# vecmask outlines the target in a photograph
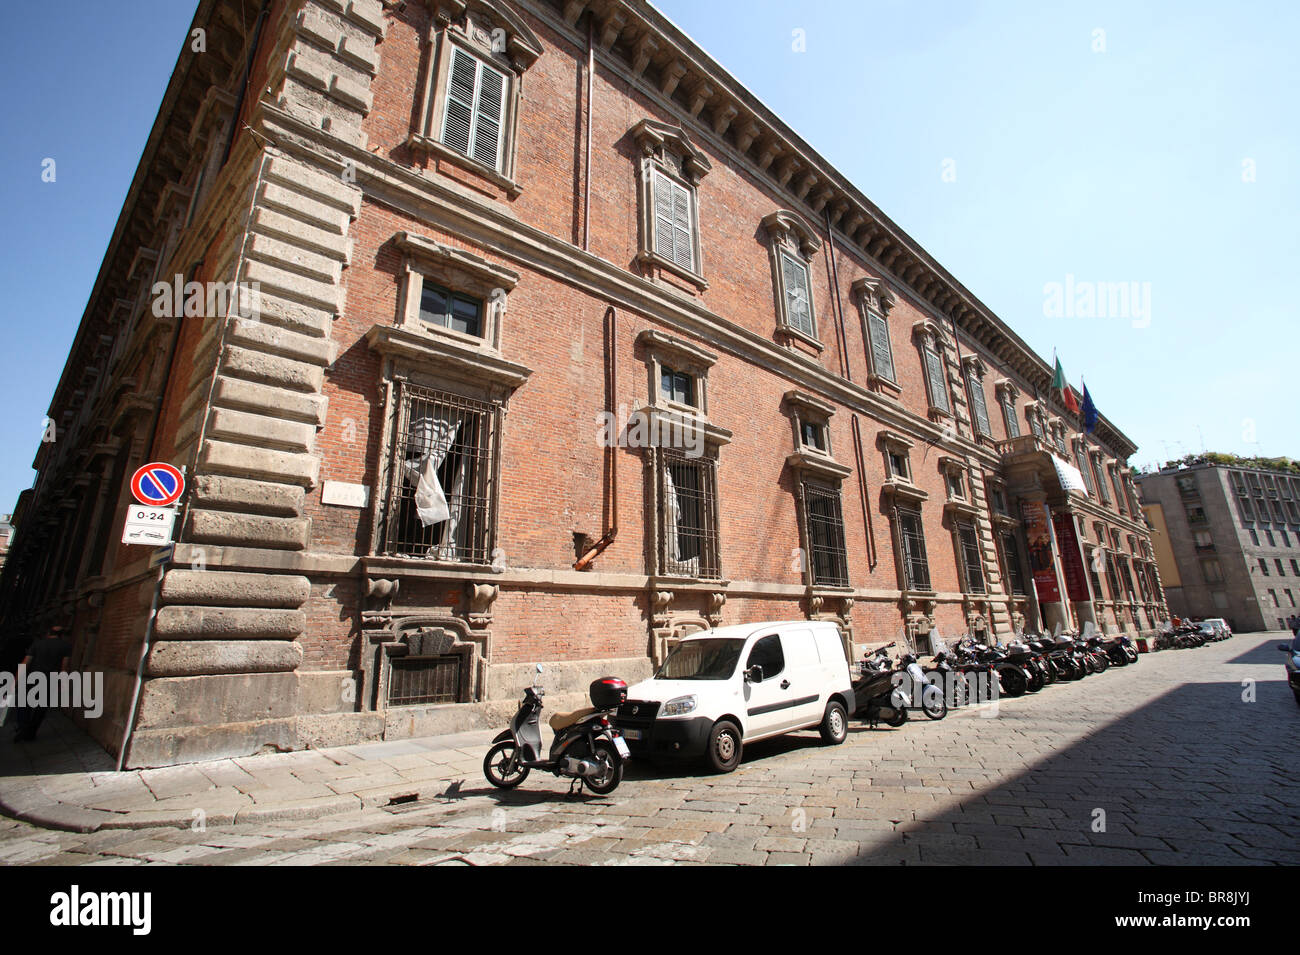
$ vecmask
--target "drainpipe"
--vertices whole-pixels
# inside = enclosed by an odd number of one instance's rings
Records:
[[[606,449],[606,456],[610,471],[610,485],[609,526],[604,535],[573,564],[576,571],[586,570],[596,558],[613,543],[618,531],[618,477],[617,442],[610,442]],[[616,420],[613,409],[617,396],[617,324],[616,311],[613,306],[608,306],[605,316],[606,353],[607,359],[606,376],[607,390],[606,407],[607,421]]]
[[[854,455],[858,478],[860,502],[868,544],[869,560],[869,571],[874,571],[878,563],[877,547],[869,509],[861,431],[858,415],[854,413],[851,418],[851,424],[854,446]],[[848,381],[852,381],[851,371],[847,359],[847,337],[838,277],[837,260],[834,244],[833,232],[829,208],[826,213],[827,242],[835,298],[838,328],[841,346],[840,362],[842,374]]]
[[[594,16],[588,13],[587,47],[587,70],[586,109],[583,228],[583,252],[589,251],[590,227],[590,203],[592,144],[594,52]]]

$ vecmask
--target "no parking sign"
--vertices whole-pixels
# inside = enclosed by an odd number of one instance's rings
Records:
[[[155,507],[165,507],[175,503],[182,496],[185,486],[184,477],[180,470],[170,464],[159,462],[153,462],[140,467],[134,474],[131,481],[131,489],[134,497],[140,504]]]

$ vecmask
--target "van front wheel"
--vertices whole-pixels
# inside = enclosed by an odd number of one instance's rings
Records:
[[[835,745],[843,743],[847,737],[848,728],[846,711],[843,705],[837,701],[832,701],[828,704],[824,718],[820,726],[820,732],[822,739],[825,743]]]
[[[710,766],[716,773],[729,773],[737,767],[741,759],[742,751],[742,737],[740,729],[732,722],[724,720],[714,725],[709,736],[706,755]]]

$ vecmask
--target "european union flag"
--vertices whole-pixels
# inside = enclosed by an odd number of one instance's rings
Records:
[[[1085,383],[1083,386],[1083,404],[1082,408],[1084,428],[1086,433],[1091,433],[1094,429],[1098,420],[1099,414],[1095,405],[1092,400]]]

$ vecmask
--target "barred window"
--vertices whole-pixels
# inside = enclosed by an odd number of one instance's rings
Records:
[[[1011,533],[1002,534],[1002,549],[1009,592],[1013,595],[1022,595],[1026,593],[1025,583],[1019,545],[1016,536]]]
[[[690,458],[680,451],[661,450],[660,481],[660,501],[659,568],[663,574],[710,579],[721,578],[717,521],[716,463],[710,458]]]
[[[436,656],[423,657],[411,656],[395,657],[389,660],[388,706],[426,704],[456,703],[461,701],[461,692],[464,657],[460,654],[444,654]]]
[[[958,542],[960,549],[960,559],[967,593],[978,594],[985,594],[985,588],[981,554],[975,529],[972,524],[960,521],[957,525]]]
[[[848,587],[849,581],[840,489],[811,482],[803,482],[802,491],[804,510],[804,523],[812,573],[812,584],[820,586]]]
[[[390,456],[386,494],[379,523],[379,554],[481,564],[489,563],[495,535],[494,493],[499,460],[498,437],[501,417],[499,405],[410,384],[399,380],[396,385],[397,418]]]
[[[930,591],[930,582],[920,510],[899,506],[896,512],[896,518],[903,561],[903,566],[906,590]]]

